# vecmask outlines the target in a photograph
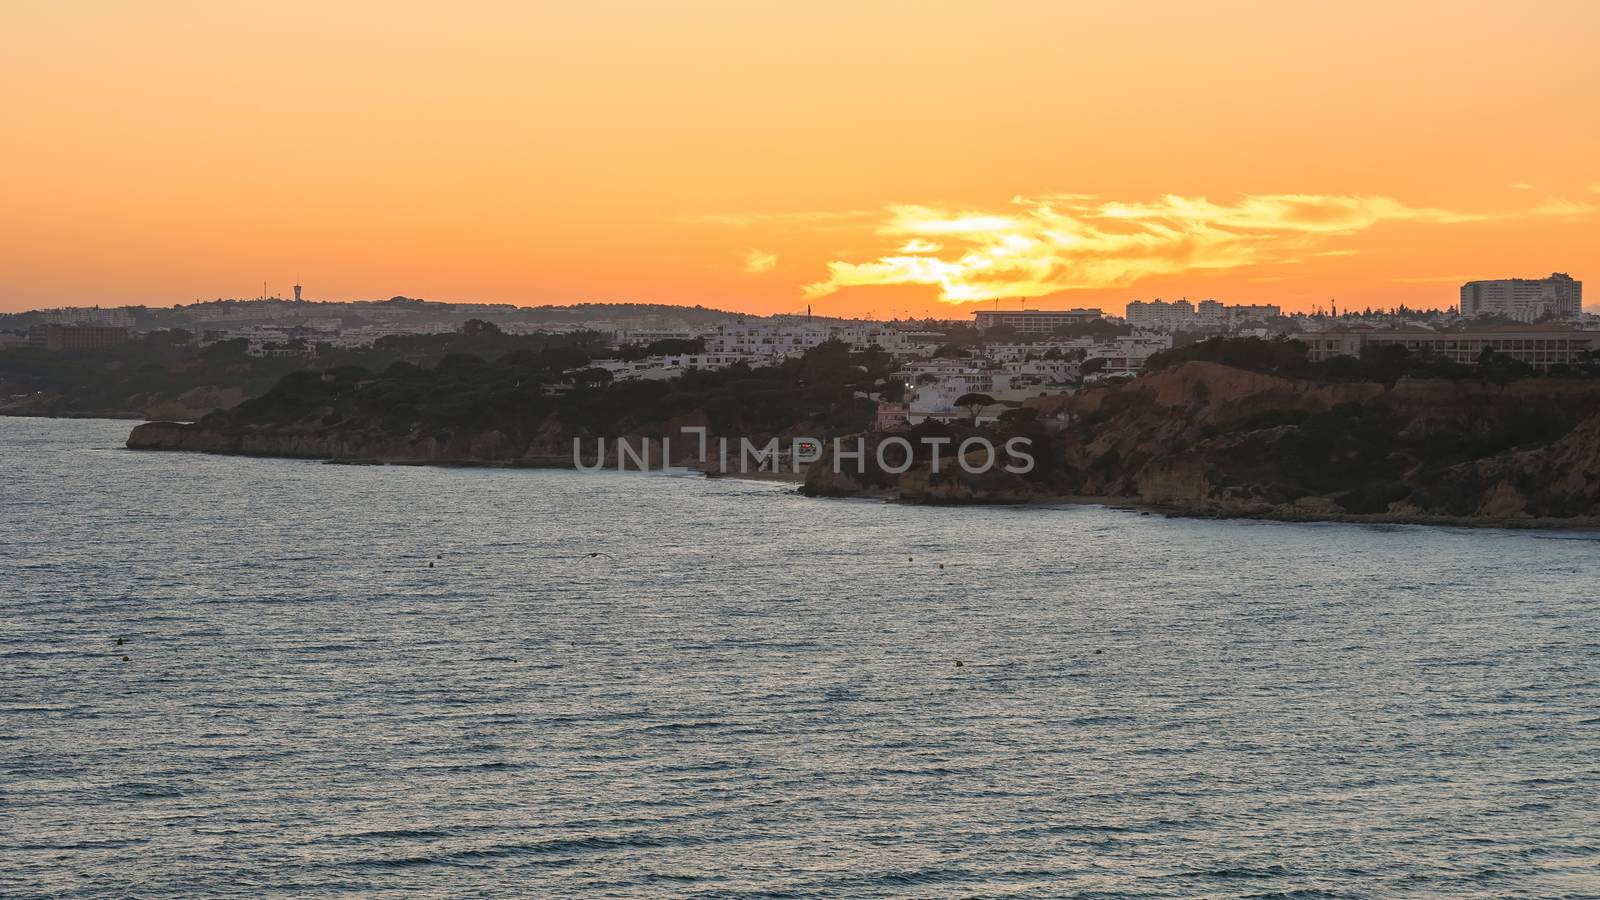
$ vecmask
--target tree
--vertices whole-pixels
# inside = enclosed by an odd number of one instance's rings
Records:
[[[603,386],[610,383],[613,377],[611,372],[601,367],[593,367],[574,374],[573,379],[574,384],[580,387],[593,386]]]
[[[1367,345],[1361,349],[1360,359],[1369,378],[1391,387],[1409,370],[1412,360],[1412,355],[1403,345]]]
[[[978,416],[983,408],[996,402],[993,397],[982,393],[972,392],[964,394],[957,398],[955,402],[956,406],[966,408],[972,416],[972,422],[975,426]]]
[[[202,356],[209,360],[219,360],[246,356],[249,349],[250,343],[249,339],[243,337],[226,340],[218,341],[210,345],[202,352]]]
[[[1480,377],[1487,381],[1501,385],[1532,376],[1535,372],[1532,366],[1507,354],[1501,353],[1489,347],[1485,347],[1480,354],[1477,366]]]
[[[485,362],[482,358],[470,353],[453,353],[441,358],[435,366],[435,372],[442,376],[468,376],[484,367]]]

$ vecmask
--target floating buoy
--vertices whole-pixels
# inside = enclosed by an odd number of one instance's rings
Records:
[[[963,662],[959,660],[958,659],[955,663],[955,667],[963,667]]]
[[[118,638],[115,645],[120,646],[124,645],[124,639]]]
[[[126,662],[130,661],[130,657],[126,655],[122,657],[122,662]]]

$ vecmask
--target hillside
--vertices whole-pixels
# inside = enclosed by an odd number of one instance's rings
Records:
[[[265,394],[191,424],[151,423],[135,428],[127,444],[133,448],[420,464],[571,465],[573,439],[675,437],[680,451],[691,446],[679,430],[686,425],[706,425],[713,434],[765,439],[797,433],[820,436],[860,431],[871,423],[876,404],[863,398],[887,376],[888,359],[880,353],[852,353],[841,344],[825,344],[780,365],[756,368],[740,365],[714,371],[692,371],[675,380],[608,383],[602,369],[572,377],[562,374],[589,361],[582,348],[552,344],[539,351],[516,350],[490,360],[470,353],[452,353],[430,368],[398,360],[378,373],[356,366],[291,373]]]
[[[1304,519],[1367,518],[1389,521],[1496,520],[1598,521],[1600,516],[1600,380],[1551,378],[1519,380],[1503,386],[1479,381],[1403,380],[1389,386],[1373,382],[1323,383],[1246,371],[1211,362],[1189,361],[1118,386],[1084,392],[1058,404],[1073,420],[1050,448],[1050,471],[1041,481],[1001,483],[977,490],[958,472],[935,478],[922,466],[893,482],[906,499],[961,501],[1076,496],[1122,499],[1190,514]],[[878,476],[845,480],[819,468],[806,487],[819,495],[867,490]]]

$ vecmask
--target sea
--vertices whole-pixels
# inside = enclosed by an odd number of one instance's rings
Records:
[[[365,466],[124,450],[129,421],[0,418],[0,895],[8,897],[1600,897],[1600,533],[1190,520],[1101,506],[941,508],[799,497],[791,484],[651,473]]]

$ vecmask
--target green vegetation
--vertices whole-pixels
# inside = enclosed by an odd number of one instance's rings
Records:
[[[293,355],[252,357],[246,339],[223,340],[200,347],[189,332],[180,329],[151,332],[122,346],[90,351],[53,352],[28,346],[0,349],[0,408],[12,407],[35,414],[74,415],[90,414],[135,415],[164,401],[171,402],[196,389],[233,393],[237,396],[260,396],[291,373],[314,367],[330,371],[354,367],[380,372],[399,362],[430,368],[453,356],[492,358],[514,357],[546,370],[580,367],[596,356],[608,355],[607,341],[597,333],[510,335],[488,322],[470,320],[459,332],[386,336],[370,347],[340,348],[324,343],[313,348],[293,342],[283,349],[296,351]]]
[[[666,356],[690,354],[701,354],[705,352],[705,342],[703,338],[691,339],[666,339],[655,341],[645,345],[633,344],[623,345],[616,350],[615,357],[625,361],[635,361],[654,356]]]
[[[972,418],[972,422],[976,424],[977,418],[983,408],[992,405],[996,402],[990,395],[979,393],[966,393],[956,399],[954,405],[967,409]]]
[[[1219,337],[1159,352],[1147,361],[1146,372],[1156,372],[1190,361],[1212,362],[1251,372],[1330,383],[1376,382],[1391,385],[1403,378],[1491,381],[1502,384],[1539,374],[1531,366],[1487,348],[1473,367],[1431,354],[1415,353],[1396,345],[1374,345],[1365,347],[1359,357],[1342,356],[1315,363],[1307,359],[1307,346],[1301,341],[1290,339],[1233,338]],[[1575,366],[1553,366],[1548,374],[1585,377],[1600,377],[1600,352],[1591,352]]]
[[[227,341],[199,350],[186,330],[152,332],[123,346],[91,351],[49,351],[39,347],[23,346],[0,349],[0,408],[23,403],[25,411],[42,414],[134,413],[153,397],[173,398],[197,388],[236,389],[245,394],[263,392],[284,375],[305,364],[296,358],[256,358],[246,355],[247,341]]]
[[[325,423],[355,427],[374,425],[389,433],[449,434],[457,431],[496,430],[518,440],[532,439],[553,416],[567,433],[600,436],[660,433],[669,420],[702,411],[714,433],[770,436],[803,424],[820,435],[864,430],[871,425],[877,405],[864,396],[884,385],[891,365],[888,356],[877,349],[855,354],[839,342],[829,342],[776,366],[757,368],[741,365],[714,371],[693,370],[676,379],[610,382],[603,370],[591,369],[572,377],[563,373],[588,361],[579,345],[551,343],[538,351],[519,349],[490,359],[471,353],[449,353],[430,368],[399,359],[378,373],[354,366],[292,373],[263,395],[205,420],[212,425],[279,426],[317,416]]]

